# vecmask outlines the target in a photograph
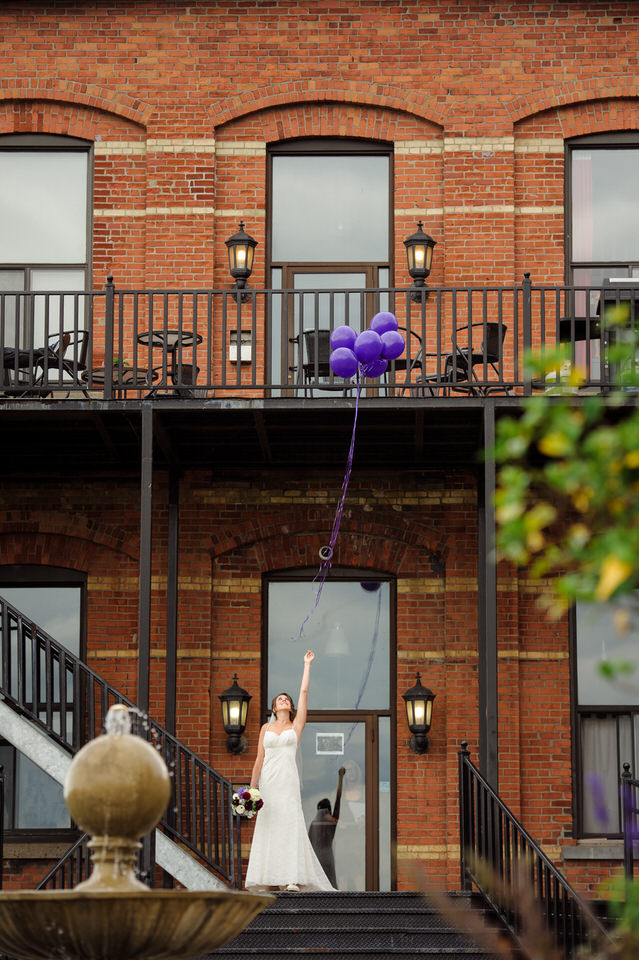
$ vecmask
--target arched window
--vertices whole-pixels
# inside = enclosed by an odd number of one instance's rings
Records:
[[[376,310],[388,308],[386,297],[358,292],[391,285],[393,153],[389,143],[352,138],[315,138],[284,141],[270,147],[268,157],[269,209],[268,251],[271,288],[301,292],[286,298],[274,298],[272,306],[273,344],[282,343],[285,349],[272,357],[273,382],[298,379],[300,355],[303,363],[312,358],[309,342],[304,343],[304,333],[314,336],[346,322],[359,331]]]
[[[90,142],[73,138],[50,135],[7,135],[0,137],[0,302],[4,322],[0,337],[2,347],[27,349],[42,346],[50,335],[58,334],[62,328],[82,327],[81,317],[73,319],[73,301],[70,297],[62,305],[59,298],[23,298],[11,295],[14,291],[81,291],[87,289],[90,277],[92,152]],[[83,310],[83,301],[80,297],[77,308]]]
[[[15,565],[11,566],[0,566],[0,596],[76,656],[84,658],[86,627],[86,575],[75,570],[44,566]],[[55,781],[34,762],[6,741],[0,739],[0,759],[5,771],[5,828],[8,832],[19,831],[20,838],[44,839],[50,830],[70,829],[71,824],[63,797],[62,786]]]

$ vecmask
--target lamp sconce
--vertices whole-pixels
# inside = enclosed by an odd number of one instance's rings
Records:
[[[410,288],[410,298],[415,302],[420,302],[427,299],[429,294],[425,281],[431,270],[433,251],[436,241],[422,231],[423,222],[419,220],[417,226],[417,231],[409,237],[403,241],[406,248],[408,267],[408,271],[414,282]]]
[[[431,723],[433,702],[436,695],[432,691],[421,684],[419,671],[416,676],[416,684],[402,695],[405,702],[408,726],[411,733],[409,744],[410,749],[417,754],[423,754],[428,751],[429,743],[427,735],[430,729]]]
[[[236,302],[246,302],[251,299],[251,295],[248,291],[249,286],[247,282],[253,268],[255,248],[259,243],[244,231],[244,222],[240,221],[239,231],[225,242],[228,251],[229,271],[235,282],[232,288],[232,295]]]
[[[237,681],[237,674],[234,674],[232,685],[219,695],[221,703],[223,727],[227,737],[227,749],[230,754],[241,754],[247,749],[248,743],[246,738],[243,734],[246,726],[249,701],[253,698],[247,691],[240,687]]]

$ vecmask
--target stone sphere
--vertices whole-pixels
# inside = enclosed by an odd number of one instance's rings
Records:
[[[136,840],[152,830],[164,814],[170,798],[171,788],[169,772],[160,754],[147,742],[137,736],[129,734],[105,734],[89,742],[74,757],[65,779],[64,792],[65,800],[71,816],[81,829],[92,836],[120,837]]]

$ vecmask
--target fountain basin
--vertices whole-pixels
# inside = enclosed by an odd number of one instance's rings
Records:
[[[228,891],[151,890],[144,891],[12,891],[0,893],[0,953],[19,960],[160,960],[172,960],[202,956],[228,943],[263,909],[274,899],[271,895]]]

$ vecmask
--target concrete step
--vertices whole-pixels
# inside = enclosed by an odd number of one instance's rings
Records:
[[[405,892],[339,892],[333,893],[279,893],[274,904],[260,914],[234,941],[216,952],[213,956],[245,956],[255,958],[283,956],[303,959],[321,952],[323,960],[355,960],[368,957],[382,960],[400,955],[404,958],[443,955],[449,960],[490,960],[487,951],[476,945],[439,912],[435,905],[419,893]],[[469,898],[455,897],[456,906],[471,909]]]

